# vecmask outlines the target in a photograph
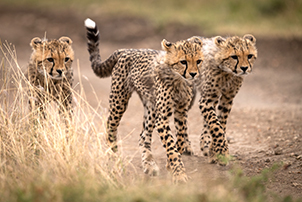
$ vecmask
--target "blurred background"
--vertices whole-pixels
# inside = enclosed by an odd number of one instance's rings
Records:
[[[73,35],[70,37],[84,38],[83,22],[86,17],[89,17],[100,23],[103,39],[108,41],[108,37],[119,42],[132,39],[137,40],[153,37],[158,34],[163,38],[165,37],[176,38],[181,34],[186,33],[206,36],[221,35],[242,35],[246,33],[253,33],[256,37],[277,38],[275,37],[297,38],[302,37],[302,0],[255,0],[251,1],[233,0],[224,1],[222,0],[163,0],[148,0],[144,1],[136,0],[54,0],[50,1],[38,0],[1,0],[0,5],[0,36],[2,40],[9,40],[15,43],[19,43],[24,41],[28,41],[36,35],[43,35],[46,33],[51,37],[57,37],[63,35]],[[25,35],[31,35],[28,39]]]
[[[10,11],[9,8],[19,10],[19,14],[16,13],[15,16],[11,16],[29,28],[30,24],[34,24],[41,30],[45,29],[51,21],[59,18],[61,23],[76,23],[79,19],[87,16],[99,19],[108,17],[121,19],[134,18],[140,19],[160,33],[167,25],[192,26],[199,28],[200,34],[206,35],[219,34],[243,34],[249,32],[259,36],[292,37],[301,37],[302,21],[302,0],[256,0],[252,1],[232,0],[225,1],[221,0],[213,0],[209,1],[205,0],[164,0],[148,0],[144,1],[136,0],[129,0],[125,1],[119,0],[55,0],[51,1],[27,0],[1,0],[1,15]],[[33,14],[22,15],[22,11]],[[66,13],[59,16],[55,16],[60,13]]]

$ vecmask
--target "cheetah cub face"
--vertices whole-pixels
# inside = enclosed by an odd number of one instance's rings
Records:
[[[243,37],[244,38],[236,36],[225,39],[219,36],[215,37],[215,44],[219,50],[214,57],[217,63],[218,67],[227,72],[232,73],[237,76],[243,76],[247,75],[252,72],[252,68],[255,61],[257,57],[256,40],[254,36],[248,34]]]
[[[54,80],[62,80],[67,72],[71,71],[71,67],[74,57],[74,53],[72,47],[71,48],[72,40],[67,37],[62,37],[58,40],[46,41],[48,40],[42,40],[37,37],[32,39],[30,44],[33,49],[33,52],[31,56],[31,60],[36,64],[38,73]]]
[[[200,73],[200,71],[204,58],[202,50],[202,41],[198,38],[197,37],[189,40],[180,41],[173,43],[169,42],[164,39],[162,42],[162,46],[165,51],[167,52],[165,58],[165,63],[166,63],[176,72],[186,79],[191,80],[198,77]]]

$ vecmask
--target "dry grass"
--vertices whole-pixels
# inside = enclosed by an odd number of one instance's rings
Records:
[[[218,201],[228,201],[232,202],[247,201],[267,201],[264,184],[268,181],[270,171],[266,170],[259,176],[251,178],[244,177],[240,170],[230,175],[230,180],[226,182],[217,182],[213,184],[206,182],[207,188],[203,189],[193,184],[175,186],[168,180],[156,178],[144,181],[130,162],[131,158],[112,153],[105,144],[104,133],[105,120],[103,109],[99,107],[93,108],[89,105],[84,92],[80,76],[77,91],[73,91],[75,99],[74,116],[69,131],[66,130],[64,121],[60,117],[57,111],[58,106],[47,102],[47,120],[41,119],[28,110],[28,93],[32,88],[19,66],[16,53],[12,45],[6,43],[1,47],[0,99],[0,201],[19,202],[53,202],[70,201],[74,202],[115,201],[203,201],[207,202]],[[284,198],[273,197],[273,201],[293,201],[290,197]]]
[[[46,201],[54,198],[58,199],[62,197],[57,190],[66,185],[75,185],[81,182],[83,187],[88,190],[103,186],[110,187],[119,187],[124,185],[123,175],[128,162],[112,153],[104,143],[104,116],[101,108],[94,109],[89,104],[85,98],[85,93],[81,85],[81,78],[79,83],[80,87],[79,92],[73,92],[75,98],[74,115],[69,132],[66,130],[64,122],[60,117],[57,104],[47,103],[46,106],[47,120],[41,118],[28,110],[28,101],[29,97],[28,93],[32,88],[18,64],[15,50],[7,43],[1,47],[3,58],[1,62],[0,117],[0,191],[0,196],[5,198],[11,196],[16,191],[15,197],[27,198],[36,197],[30,195],[35,194],[47,197]],[[11,198],[13,201],[17,198]]]

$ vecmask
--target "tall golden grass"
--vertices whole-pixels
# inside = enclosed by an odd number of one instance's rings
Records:
[[[85,93],[82,86],[82,81],[79,77],[79,90],[73,90],[74,100],[74,117],[71,123],[69,130],[66,130],[65,125],[58,112],[58,104],[45,100],[47,119],[40,118],[36,113],[29,111],[28,106],[29,93],[33,88],[26,78],[24,72],[18,64],[16,52],[14,48],[11,44],[5,43],[1,47],[1,61],[0,116],[0,198],[6,199],[17,200],[18,198],[45,197],[45,201],[52,201],[52,199],[61,199],[59,188],[63,187],[81,184],[86,190],[92,190],[96,187],[116,187],[123,186],[124,181],[122,177],[128,162],[114,154],[108,148],[105,143],[104,132],[104,116],[103,109],[99,107],[96,109],[90,106],[85,97]]]

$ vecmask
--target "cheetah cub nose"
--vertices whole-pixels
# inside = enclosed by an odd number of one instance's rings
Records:
[[[56,70],[61,77],[63,71],[58,69],[59,70]]]
[[[244,73],[245,72],[247,72],[245,71],[249,68],[247,67],[240,67]]]
[[[189,73],[193,79],[197,74],[198,73],[196,73]]]

